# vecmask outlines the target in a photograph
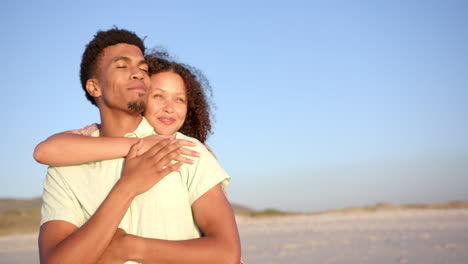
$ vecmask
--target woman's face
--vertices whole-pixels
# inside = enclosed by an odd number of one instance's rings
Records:
[[[162,72],[151,76],[151,87],[146,106],[144,115],[159,135],[171,135],[178,131],[182,126],[185,120],[187,112],[187,98],[185,85],[181,76],[172,72]]]

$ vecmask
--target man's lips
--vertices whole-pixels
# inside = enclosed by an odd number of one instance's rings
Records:
[[[175,118],[167,117],[159,117],[158,120],[162,123],[166,125],[170,125],[174,123],[176,120]]]
[[[145,93],[146,91],[146,90],[145,86],[141,85],[136,85],[138,86],[135,86],[128,88],[128,90],[137,92],[141,93]]]

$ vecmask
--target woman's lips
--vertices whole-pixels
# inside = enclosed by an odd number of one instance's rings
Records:
[[[162,123],[166,125],[170,125],[174,123],[176,121],[175,118],[167,117],[161,117],[157,119]]]

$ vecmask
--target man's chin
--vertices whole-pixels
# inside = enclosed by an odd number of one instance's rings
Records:
[[[141,100],[134,100],[136,101],[132,101],[127,104],[128,109],[133,112],[138,113],[142,113],[145,109],[145,102]]]

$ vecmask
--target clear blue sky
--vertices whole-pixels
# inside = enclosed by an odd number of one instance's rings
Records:
[[[3,1],[0,14],[2,62],[0,66],[3,94],[0,99],[3,109],[0,113],[4,142],[0,157],[0,197],[35,197],[41,195],[46,168],[32,160],[32,151],[36,144],[55,132],[81,127],[99,120],[97,109],[86,100],[79,83],[78,72],[82,51],[96,31],[116,26],[129,29],[146,38],[147,47],[163,46],[179,59],[203,70],[211,82],[217,107],[215,133],[208,141],[233,179],[228,192],[231,201],[258,209],[273,207],[286,210],[310,211],[380,202],[419,203],[468,199],[468,1],[441,1],[229,1],[137,1]]]

